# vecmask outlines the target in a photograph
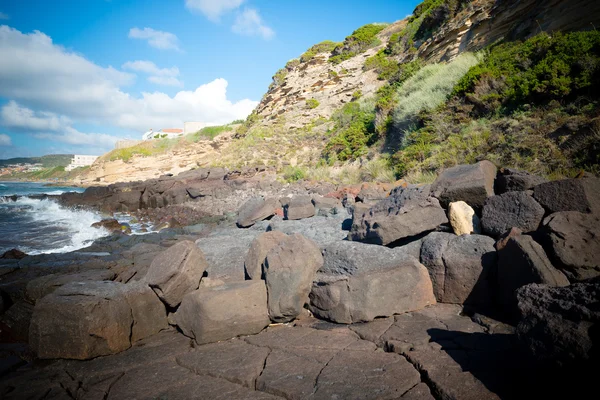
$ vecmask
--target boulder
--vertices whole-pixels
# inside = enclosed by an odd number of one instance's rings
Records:
[[[600,281],[588,283],[578,283],[565,287],[550,287],[545,285],[533,284],[525,286],[517,291],[518,306],[522,316],[521,320],[517,327],[518,338],[522,341],[533,356],[546,364],[551,363],[565,366],[582,367],[584,362],[590,362],[589,366],[593,368],[600,360],[600,353],[598,349],[600,342],[600,337],[597,330],[600,319],[600,310],[597,305],[600,297]]]
[[[299,195],[291,198],[283,208],[284,212],[285,219],[290,220],[297,220],[311,217],[315,215],[315,208],[310,197],[305,195]]]
[[[187,293],[197,289],[201,278],[208,265],[202,251],[198,249],[194,242],[188,241],[181,241],[158,255],[153,261],[143,281],[150,286],[164,303],[171,307],[176,307],[181,303],[183,296]]]
[[[272,321],[279,322],[289,322],[299,315],[308,299],[308,295],[317,270],[323,265],[323,258],[320,250],[316,243],[298,234],[295,234],[287,237],[276,245],[268,252],[264,262],[266,286],[267,286],[269,315]]]
[[[122,225],[115,219],[103,219],[102,221],[96,222],[91,225],[91,227],[98,228],[103,228],[109,231],[110,232],[117,231],[121,231],[122,229]]]
[[[540,184],[547,182],[545,178],[535,175],[533,175],[527,172],[511,168],[501,168],[498,172],[495,183],[495,192],[497,195],[512,191],[527,191]]]
[[[497,251],[501,251],[512,237],[519,236],[523,233],[519,228],[514,228],[514,227],[500,236],[495,245],[495,247]]]
[[[307,219],[291,221],[278,218],[273,218],[270,223],[267,229],[269,231],[277,230],[290,235],[297,233],[302,235],[307,238],[312,240],[322,247],[332,242],[343,240],[347,237],[348,233],[344,228],[344,224],[348,221],[347,215],[339,214],[326,216],[317,216]]]
[[[203,288],[187,294],[184,298],[174,317],[177,324],[186,336],[193,338],[198,344],[202,344],[220,341],[243,335],[256,334],[270,324],[267,308],[267,291],[264,281],[258,280],[251,281],[236,282],[209,288]]]
[[[544,183],[534,187],[534,197],[546,210],[549,214],[564,211],[577,211],[583,213],[600,213],[600,179],[596,178],[584,178],[582,179],[568,179]]]
[[[433,196],[437,198],[445,208],[452,202],[459,201],[464,201],[472,207],[479,210],[483,206],[487,197],[494,195],[494,182],[496,175],[496,166],[489,161],[485,160],[472,165],[460,165],[444,170],[438,177],[431,187],[431,192]]]
[[[348,240],[384,245],[389,244],[397,240],[421,234],[421,233],[433,230],[441,224],[448,222],[446,216],[437,199],[429,196],[430,190],[428,186],[419,187],[399,188],[394,189],[388,198],[378,203],[367,212],[358,218],[354,218],[351,230],[348,236]]]
[[[24,258],[28,255],[27,254],[15,248],[7,251],[3,253],[0,257],[0,259],[4,259],[19,260]]]
[[[58,288],[66,284],[73,282],[96,281],[112,280],[117,276],[113,271],[100,269],[93,269],[73,274],[49,274],[32,280],[27,283],[25,296],[28,301],[34,304],[40,299],[56,290]]]
[[[514,227],[521,229],[525,233],[537,230],[544,216],[544,208],[531,197],[524,192],[511,191],[501,195],[489,197],[485,203],[482,214],[482,225],[484,233],[494,237],[498,237],[507,231]]]
[[[278,231],[269,231],[258,236],[251,244],[244,263],[246,274],[249,279],[264,279],[263,264],[267,255],[270,250],[288,237],[285,233]]]
[[[400,248],[394,249],[354,242],[340,241],[326,246],[324,250],[324,264],[317,274],[310,293],[310,310],[317,316],[338,323],[351,323],[371,321],[376,318],[420,309],[435,303],[431,282],[426,268]]]
[[[274,198],[265,198],[260,197],[256,198],[252,198],[242,205],[238,212],[237,227],[246,228],[251,226],[258,222],[274,215],[277,207],[278,209],[278,201]]]
[[[336,198],[320,196],[316,195],[312,197],[312,202],[316,210],[317,214],[321,215],[326,215],[332,213],[336,213],[336,210],[343,209],[343,205],[342,205],[341,201]]]
[[[159,332],[164,329],[168,328],[167,313],[164,305],[149,286],[141,282],[135,282],[126,285],[124,291],[124,295],[131,309],[133,321],[131,328],[131,335],[130,339],[132,343],[151,336]]]
[[[16,341],[26,343],[29,339],[29,331],[31,320],[33,314],[34,306],[27,302],[22,300],[18,300],[7,309],[0,317],[0,322],[2,327],[3,339],[7,337],[7,336]]]
[[[456,236],[448,233],[434,232],[423,239],[420,262],[428,269],[432,281],[434,293],[438,302],[444,303],[463,304],[482,306],[488,305],[491,300],[490,294],[493,287],[492,281],[497,263],[497,258],[493,239],[482,235],[470,235]]]
[[[131,327],[133,323],[132,311],[124,296],[124,284],[110,281],[98,282],[72,283],[63,286],[37,302],[32,317],[29,334],[29,343],[40,359],[62,358],[82,360],[120,352],[130,347]]]
[[[554,264],[566,274],[571,281],[579,281],[600,276],[600,216],[581,213],[574,211],[553,213],[544,220],[542,229],[544,243]]]
[[[509,314],[516,310],[516,290],[521,287],[531,283],[545,284],[551,286],[567,286],[569,282],[563,273],[554,268],[541,246],[534,241],[532,237],[524,235],[520,235],[509,238],[505,245],[498,253],[498,270],[497,274],[498,290],[498,299],[500,304],[506,307]]]
[[[448,218],[453,230],[456,235],[471,234],[481,234],[481,226],[480,221],[473,208],[463,201],[459,201],[450,203],[448,209]]]

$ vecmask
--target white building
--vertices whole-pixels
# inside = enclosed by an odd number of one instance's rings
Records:
[[[161,139],[166,138],[170,139],[175,138],[182,136],[184,131],[182,129],[174,128],[169,128],[167,129],[162,129],[159,131],[154,131],[151,129],[142,136],[142,140]]]
[[[92,165],[94,161],[98,158],[98,156],[84,155],[73,155],[75,156],[71,159],[71,163],[66,167],[65,168],[66,171],[70,171],[76,168],[88,166]]]

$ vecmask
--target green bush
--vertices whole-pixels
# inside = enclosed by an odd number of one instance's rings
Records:
[[[274,84],[278,86],[284,83],[286,77],[288,73],[288,70],[285,68],[281,68],[283,69],[278,70],[274,76],[272,77],[273,81]]]
[[[374,122],[375,114],[373,106],[367,103],[361,104],[361,102],[349,102],[333,114],[332,118],[335,122],[334,132],[335,134],[328,142],[323,152],[323,157],[331,162],[338,160],[342,161],[353,160],[367,153],[369,145],[374,144],[377,138],[374,126]]]
[[[293,182],[304,179],[306,176],[306,172],[301,168],[297,166],[293,167],[289,166],[284,169],[283,174],[283,178],[288,182]]]
[[[320,104],[316,99],[312,98],[306,100],[306,104],[309,109],[313,109],[317,108]]]
[[[597,96],[600,85],[600,32],[590,31],[588,32],[556,33],[551,36],[545,33],[536,36],[524,42],[513,42],[499,45],[491,48],[480,65],[475,66],[456,84],[453,94],[461,96],[478,92],[479,101],[490,103],[495,100],[509,109],[515,109],[521,104],[532,102],[541,103],[584,95]],[[485,84],[492,87],[483,93],[481,86]]]
[[[376,36],[388,25],[384,24],[367,24],[357,29],[349,36],[345,38],[343,44],[336,46],[332,51],[332,55],[329,59],[330,63],[338,64],[359,54],[362,53],[368,49],[376,46],[382,43]]]
[[[371,70],[375,70],[378,74],[378,80],[388,80],[399,72],[400,68],[398,62],[389,57],[385,49],[383,49],[373,56],[368,58],[365,62],[363,69],[365,71]]]
[[[206,127],[195,133],[191,135],[192,141],[196,142],[200,140],[212,140],[218,135],[224,132],[232,130],[230,125],[224,125],[222,126],[212,126]]]
[[[299,61],[298,57],[287,62],[285,68],[289,70],[292,70],[300,64],[300,59]]]
[[[352,100],[354,101],[359,100],[362,96],[363,94],[361,90],[360,89],[353,92],[352,96]]]
[[[302,54],[300,58],[300,62],[307,62],[311,60],[316,54],[321,53],[329,53],[335,49],[340,43],[335,42],[327,40],[310,47],[306,52]]]

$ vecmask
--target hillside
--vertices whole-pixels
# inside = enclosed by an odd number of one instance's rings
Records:
[[[25,157],[15,158],[0,160],[0,167],[4,167],[8,165],[17,164],[35,164],[40,163],[44,168],[65,167],[70,164],[73,155],[67,155],[57,154],[55,155],[48,155],[37,157]]]
[[[86,182],[110,182],[127,175],[129,179],[139,179],[201,166],[223,166],[235,169],[247,166],[265,165],[277,170],[286,180],[307,179],[353,182],[364,180],[394,180],[402,176],[411,181],[430,181],[440,169],[486,158],[500,165],[521,168],[550,177],[572,176],[583,170],[600,172],[600,113],[598,85],[600,81],[600,35],[594,28],[600,25],[600,3],[588,0],[539,2],[531,0],[426,0],[415,9],[411,17],[389,24],[369,24],[357,29],[341,43],[325,41],[315,45],[275,73],[273,81],[258,106],[242,125],[221,127],[214,144],[210,136],[201,147],[188,139],[173,143],[154,144],[152,150],[138,150],[124,160],[117,152],[111,152],[91,168]]]

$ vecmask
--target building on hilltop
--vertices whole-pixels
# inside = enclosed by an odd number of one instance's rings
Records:
[[[71,159],[71,163],[66,167],[65,166],[65,171],[70,171],[76,168],[88,166],[92,165],[94,161],[98,158],[98,156],[84,155],[73,155],[75,156]]]
[[[184,131],[182,129],[174,128],[166,128],[159,131],[155,131],[154,132],[152,128],[142,136],[142,140],[160,139],[167,138],[171,139],[172,138],[176,138],[182,136]]]

